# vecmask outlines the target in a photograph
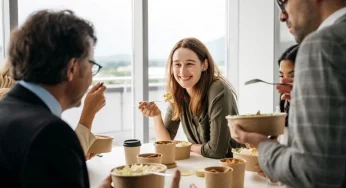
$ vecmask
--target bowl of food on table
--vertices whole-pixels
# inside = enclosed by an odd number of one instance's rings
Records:
[[[229,167],[219,166],[212,166],[210,167],[206,167],[204,170],[205,182],[206,188],[210,188],[227,187],[231,187],[232,185],[232,177],[233,169]]]
[[[232,176],[232,187],[236,187],[240,188],[244,187],[245,172],[246,164],[246,160],[242,159],[234,158],[224,158],[219,160],[222,166],[226,166],[231,168],[233,169]]]
[[[257,172],[258,172],[261,170],[257,167],[256,167],[258,164],[258,152],[256,148],[232,148],[233,158],[237,159],[241,159],[246,161],[245,168],[246,171]]]
[[[145,153],[137,155],[137,162],[140,163],[162,163],[162,154],[158,153]]]
[[[192,143],[185,141],[174,141],[175,145],[175,159],[177,160],[181,160],[190,158],[190,152],[192,144]]]
[[[155,149],[155,153],[159,153],[162,154],[162,164],[169,165],[169,168],[172,168],[176,166],[175,159],[175,145],[174,141],[168,140],[170,141],[156,141],[154,144]]]
[[[165,165],[153,163],[143,163],[145,164],[140,164],[124,165],[116,167],[111,170],[111,174],[113,185],[114,187],[121,188],[141,188],[145,187],[156,188],[164,188],[164,176],[157,175],[152,173],[158,172],[159,173],[164,173],[168,169]]]
[[[95,154],[102,153],[107,153],[112,151],[112,144],[113,138],[105,135],[95,135],[96,139],[92,144],[88,150],[88,153],[97,153]]]

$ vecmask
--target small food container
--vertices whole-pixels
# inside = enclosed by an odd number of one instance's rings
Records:
[[[161,164],[162,162],[162,154],[156,153],[143,153],[145,154],[141,154],[137,155],[137,159],[138,163],[157,163]]]
[[[177,145],[175,145],[175,160],[182,160],[190,158],[190,152],[192,144],[192,143],[184,141],[175,141],[173,142]]]
[[[92,145],[90,147],[88,151],[88,153],[96,153],[96,154],[100,153],[104,153],[111,152],[112,148],[112,144],[113,138],[108,136],[102,135],[95,135],[96,139]]]
[[[155,152],[158,153],[162,154],[162,164],[168,165],[175,164],[175,143],[172,141],[158,141],[154,143],[155,148]]]
[[[210,167],[208,167],[204,169],[205,171],[205,178],[206,188],[217,188],[221,187],[228,188],[232,186],[232,173],[233,169],[228,167],[214,166]]]
[[[245,170],[246,164],[246,160],[234,158],[223,158],[225,159],[221,159],[220,162],[223,166],[225,166],[229,167],[233,169],[232,176],[232,188],[244,188]]]
[[[259,170],[261,169],[255,167],[258,165],[258,153],[256,149],[254,148],[249,148],[251,149],[245,148],[234,148],[233,150],[232,148],[233,158],[240,159],[242,159],[246,161],[245,168],[246,171],[257,172],[261,171]]]

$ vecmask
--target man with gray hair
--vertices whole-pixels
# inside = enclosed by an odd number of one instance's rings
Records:
[[[346,60],[346,0],[276,0],[282,11],[281,20],[286,22],[290,31],[294,35],[297,42],[301,42],[295,66],[295,79],[292,94],[289,122],[288,145],[282,145],[264,135],[256,133],[243,131],[238,125],[234,125],[236,133],[235,139],[241,143],[248,143],[259,149],[259,164],[264,173],[273,179],[280,181],[290,187],[327,187],[339,188],[346,187]],[[276,86],[280,93],[284,92],[283,86]]]

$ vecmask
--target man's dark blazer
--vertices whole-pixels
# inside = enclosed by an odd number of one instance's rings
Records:
[[[58,117],[52,114],[44,102],[33,93],[19,84],[17,84],[0,103],[0,187],[27,188],[55,187],[64,188],[68,187],[79,188],[84,188],[89,187],[88,173],[83,152],[78,139],[71,127]]]

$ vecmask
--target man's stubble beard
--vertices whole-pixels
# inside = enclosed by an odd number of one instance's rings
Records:
[[[321,23],[320,18],[320,14],[318,11],[311,8],[309,8],[313,6],[309,4],[308,3],[309,2],[305,2],[306,4],[303,5],[305,9],[303,16],[305,21],[305,24],[301,26],[300,30],[298,30],[294,36],[295,39],[298,44],[302,44],[301,43],[308,35],[317,30],[319,26]]]

